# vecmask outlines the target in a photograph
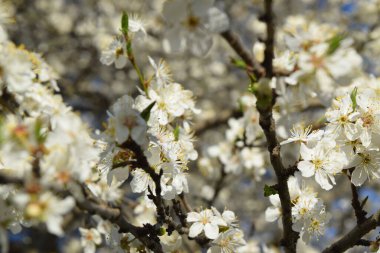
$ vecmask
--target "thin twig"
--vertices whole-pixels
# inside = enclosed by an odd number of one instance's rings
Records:
[[[224,31],[226,32],[221,33],[221,35],[227,42],[231,47],[241,58],[245,63],[247,66],[247,71],[251,72],[252,73],[258,78],[264,75],[264,70],[262,66],[254,59],[251,53],[250,54],[248,50],[246,50],[238,36],[230,30]]]

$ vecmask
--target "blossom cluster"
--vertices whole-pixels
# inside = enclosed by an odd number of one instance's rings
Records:
[[[330,218],[330,216],[326,211],[322,200],[316,196],[317,194],[311,187],[307,186],[301,175],[297,172],[296,175],[289,178],[288,181],[289,191],[292,205],[292,209],[291,213],[293,222],[293,230],[301,233],[302,240],[308,243],[312,237],[321,237],[325,232],[326,225]],[[280,218],[282,214],[280,199],[278,194],[269,196],[269,200],[273,206],[266,208],[265,217],[267,221],[272,222]]]
[[[204,232],[204,234],[207,238],[212,240],[212,246],[208,252],[222,252],[229,251],[233,252],[238,250],[238,249],[246,244],[243,238],[243,232],[237,228],[237,219],[233,211],[226,210],[221,214],[218,210],[212,207],[211,209],[206,209],[199,212],[192,212],[188,213],[187,217],[187,221],[193,223],[190,227],[189,237],[195,237]]]
[[[6,175],[24,180],[15,186],[1,186],[1,207],[2,211],[1,234],[0,238],[4,238],[5,229],[10,228],[15,232],[19,232],[21,228],[20,224],[27,227],[41,223],[45,224],[49,232],[60,236],[64,234],[62,226],[65,215],[72,211],[75,205],[74,197],[65,195],[62,196],[56,193],[65,190],[79,193],[75,182],[83,183],[89,181],[96,180],[95,166],[98,161],[99,149],[95,146],[88,127],[82,121],[79,115],[75,113],[63,103],[61,96],[54,93],[59,90],[56,82],[57,76],[40,55],[28,51],[22,46],[16,46],[6,39],[0,42],[0,50],[1,56],[0,65],[1,73],[0,77],[2,109],[1,124],[0,161],[1,159],[0,172]],[[2,244],[6,248],[7,242],[2,240]]]
[[[251,94],[245,94],[240,100],[240,107],[243,115],[239,118],[230,118],[228,121],[228,128],[225,133],[225,140],[215,145],[209,146],[205,152],[205,156],[200,159],[198,163],[202,173],[209,177],[212,177],[216,175],[215,165],[218,163],[222,164],[224,173],[237,175],[242,174],[247,174],[253,177],[255,181],[260,181],[262,176],[266,173],[265,167],[267,164],[267,157],[265,148],[261,145],[263,142],[263,133],[259,125],[259,114],[255,106],[256,98]]]
[[[18,233],[24,228],[38,226],[55,235],[71,237],[80,242],[85,253],[93,253],[100,249],[112,252],[155,252],[156,246],[164,252],[181,252],[201,247],[203,252],[275,252],[278,246],[276,234],[272,246],[268,235],[273,227],[262,221],[274,222],[284,216],[289,228],[301,236],[298,244],[307,243],[306,249],[316,246],[310,242],[326,234],[336,202],[326,201],[325,197],[346,188],[340,181],[348,178],[353,194],[359,187],[376,183],[380,176],[380,102],[380,79],[367,75],[366,71],[376,72],[373,57],[379,53],[378,1],[318,1],[319,5],[342,6],[341,12],[351,12],[339,21],[334,10],[321,12],[318,20],[307,7],[302,15],[294,15],[294,2],[279,3],[265,15],[257,16],[262,10],[250,2],[237,4],[233,1],[195,0],[176,0],[134,1],[128,8],[136,10],[145,4],[147,21],[136,15],[122,15],[120,27],[113,24],[119,20],[122,1],[107,0],[96,3],[97,14],[82,15],[85,11],[73,8],[76,4],[62,0],[53,1],[37,0],[32,12],[45,11],[50,28],[60,35],[88,37],[75,44],[89,50],[78,60],[78,69],[89,63],[95,67],[84,72],[97,72],[102,64],[103,71],[84,78],[71,75],[72,67],[56,61],[62,53],[69,56],[69,51],[53,52],[52,58],[28,50],[11,42],[4,26],[12,21],[11,10],[0,0],[0,211],[0,249],[7,252],[7,230]],[[58,84],[59,75],[49,64],[50,60],[61,73],[67,72],[70,79],[99,88],[99,80],[110,85],[105,88],[106,99],[113,99],[116,85],[118,98],[107,111],[102,130],[92,131],[74,109],[64,103]],[[243,60],[231,56],[231,64],[249,73],[244,82],[240,78],[241,70],[234,71],[220,60],[230,53],[225,46],[230,46]],[[252,53],[244,49],[244,44],[251,40],[248,32],[239,38],[229,27],[239,30],[242,23],[255,33]],[[367,198],[355,208],[355,197],[359,203],[361,190],[352,200],[358,225],[366,217],[365,204],[373,201]],[[264,186],[264,197],[269,195],[270,207],[255,197],[263,198],[261,188],[271,176],[278,178],[277,184]],[[217,120],[202,130],[196,126],[210,115]],[[159,59],[164,51],[172,55],[173,74],[167,62]],[[229,99],[216,99],[219,92],[238,101],[238,108],[232,108]],[[218,127],[226,123],[227,130],[222,134],[208,132],[208,128]],[[222,213],[212,206],[226,203],[229,197],[231,201]],[[290,201],[283,197],[280,185],[289,188]],[[84,0],[77,5],[93,8],[94,1]],[[225,120],[222,110],[227,103],[232,111]],[[372,251],[378,250],[379,240],[370,241]],[[296,4],[311,7],[313,1],[303,0]],[[17,11],[23,11],[22,0],[15,4]],[[44,50],[51,40],[36,47]],[[194,191],[189,205],[185,199]],[[254,2],[267,4],[272,1],[255,0]],[[212,55],[208,54],[213,44],[216,48]],[[203,187],[197,194],[193,185]],[[140,84],[136,88],[126,78]],[[359,28],[351,22],[358,18]],[[139,47],[147,47],[146,51],[139,53]],[[217,33],[224,41],[214,40]],[[99,59],[99,66],[95,66],[94,57]],[[286,5],[286,12],[276,11]],[[200,170],[188,170],[197,166]]]

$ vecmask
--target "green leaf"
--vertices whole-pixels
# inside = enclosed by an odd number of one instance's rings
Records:
[[[356,86],[353,91],[352,91],[350,95],[352,103],[353,111],[355,111],[357,105],[357,101],[356,100],[358,88]]]
[[[127,13],[125,12],[123,12],[121,20],[121,30],[124,35],[128,34],[129,26],[129,18]]]
[[[177,124],[176,129],[175,127],[173,134],[174,132],[175,141],[178,141],[179,137],[180,129],[178,125]]]
[[[277,188],[276,190],[274,186],[270,186],[266,185],[264,187],[264,196],[267,197],[271,196],[272,195],[278,194]]]
[[[337,34],[328,41],[329,43],[329,47],[327,51],[327,54],[330,55],[334,53],[339,47],[341,45],[341,41],[345,38],[345,36],[341,34]]]
[[[142,118],[147,122],[149,119],[150,118],[150,114],[151,110],[156,103],[156,101],[154,101],[143,110],[140,115],[141,115]]]
[[[42,120],[38,119],[37,118],[34,128],[34,134],[36,139],[39,145],[45,142],[47,136],[46,133],[43,132],[43,124]]]
[[[247,67],[246,63],[242,60],[233,58],[231,56],[231,63],[237,67],[240,68],[246,69]]]

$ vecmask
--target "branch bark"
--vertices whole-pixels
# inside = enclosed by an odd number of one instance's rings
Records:
[[[283,164],[280,151],[281,147],[277,139],[275,122],[272,114],[273,106],[275,103],[276,95],[274,90],[272,90],[272,102],[267,106],[258,106],[258,110],[260,114],[259,123],[263,130],[267,141],[270,160],[278,181],[278,190],[281,203],[282,211],[283,235],[282,243],[286,253],[295,253],[297,241],[299,237],[299,233],[292,230],[292,217],[291,210],[292,206],[287,181],[290,174]],[[263,19],[267,25],[267,37],[265,43],[266,47],[264,53],[265,56],[263,64],[266,73],[265,77],[270,79],[274,76],[273,69],[274,47],[275,29],[274,16],[272,8],[273,0],[266,0],[264,3],[265,12]],[[258,103],[260,99],[258,96]]]
[[[363,223],[359,224],[355,227],[348,233],[340,239],[324,250],[323,249],[322,253],[338,253],[343,252],[356,245],[363,240],[360,239],[369,232],[374,229],[378,226],[380,225],[380,210],[373,215],[364,221]]]

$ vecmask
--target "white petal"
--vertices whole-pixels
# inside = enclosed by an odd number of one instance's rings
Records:
[[[207,32],[199,29],[197,31],[192,33],[191,36],[188,37],[190,49],[192,53],[196,56],[200,57],[205,56],[210,49],[213,43],[213,39],[211,35]]]
[[[269,222],[273,222],[279,218],[281,214],[281,212],[279,208],[273,207],[268,207],[265,212],[265,220]]]
[[[314,175],[315,171],[315,167],[311,162],[307,161],[300,161],[297,166],[298,168],[301,172],[303,177],[310,177]]]
[[[369,129],[368,128],[364,128],[360,136],[360,139],[364,147],[368,147],[370,145],[371,141],[371,133]]]
[[[192,0],[191,9],[194,14],[201,17],[206,15],[207,11],[212,7],[215,0]]]
[[[121,69],[121,68],[125,67],[125,66],[127,63],[127,58],[123,55],[119,56],[115,61],[115,66],[117,69]]]
[[[179,0],[173,0],[164,2],[162,13],[166,20],[167,20],[172,23],[178,23],[184,19],[187,15],[187,1]]]
[[[353,172],[351,176],[351,182],[356,186],[361,186],[366,180],[368,176],[367,174],[362,167],[357,167]]]
[[[119,167],[121,168],[116,168],[111,170],[107,175],[107,183],[110,187],[112,183],[116,184],[120,184],[127,180],[129,176],[129,169],[126,167]]]
[[[187,219],[186,217],[187,222],[196,222],[201,220],[201,215],[199,213],[195,212],[189,212],[187,215]]]
[[[183,53],[186,47],[186,40],[185,36],[182,32],[180,27],[178,28],[173,28],[167,31],[164,36],[163,42],[163,46],[164,50],[168,53]]]
[[[206,26],[208,30],[215,33],[219,33],[223,32],[227,30],[229,26],[229,21],[227,15],[223,12],[216,8],[210,8],[208,11],[208,23]]]
[[[218,237],[219,233],[219,227],[217,225],[213,224],[207,223],[204,228],[206,237],[210,239],[216,239]]]
[[[360,133],[357,126],[356,125],[351,123],[348,123],[344,125],[344,131],[347,138],[352,141],[357,139],[359,137]]]
[[[309,161],[313,159],[313,149],[309,149],[306,145],[302,143],[300,149],[300,153],[303,159],[303,160],[307,160]]]
[[[197,222],[193,224],[190,228],[189,233],[189,237],[193,238],[200,234],[203,230],[204,229],[204,225],[201,223],[199,222]]]
[[[316,181],[323,189],[328,190],[332,189],[333,186],[331,185],[325,172],[318,170],[316,173],[315,177]]]
[[[63,235],[63,231],[61,227],[62,219],[62,217],[60,216],[50,216],[46,222],[47,228],[49,232],[58,236],[62,236]]]
[[[227,224],[225,220],[223,220],[223,218],[219,216],[213,216],[210,218],[210,222],[213,224],[219,226],[217,225],[222,226],[227,226]]]

